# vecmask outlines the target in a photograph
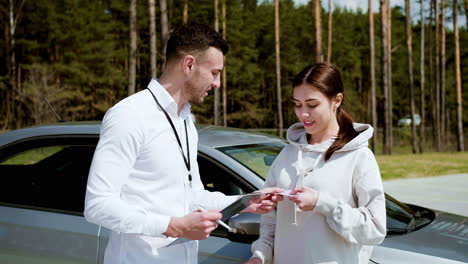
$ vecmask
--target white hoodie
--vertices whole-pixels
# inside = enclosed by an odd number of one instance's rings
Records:
[[[370,125],[354,124],[354,128],[359,134],[342,148],[334,153],[327,162],[323,157],[325,152],[335,139],[316,145],[308,144],[305,129],[300,122],[288,128],[287,137],[290,143],[281,152],[273,163],[265,183],[265,187],[277,186],[291,191],[301,185],[313,188],[319,191],[317,204],[313,211],[302,211],[286,198],[278,204],[277,210],[262,216],[259,239],[252,244],[253,257],[258,257],[265,263],[283,264],[288,263],[300,264],[321,263],[368,263],[374,245],[381,243],[386,236],[386,214],[384,193],[378,165],[372,152],[368,147],[368,140],[372,137],[373,129]]]

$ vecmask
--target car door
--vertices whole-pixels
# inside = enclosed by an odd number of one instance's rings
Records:
[[[220,226],[210,234],[212,235],[208,239],[199,241],[199,250],[198,259],[200,264],[207,264],[224,263],[228,264],[243,263],[251,257],[250,243],[245,243],[233,242],[229,240],[227,231],[224,227]],[[220,163],[206,155],[199,153],[198,157],[198,161],[201,178],[206,190],[213,191],[218,191],[228,195],[235,195],[252,192],[256,189],[238,175]]]
[[[83,216],[84,198],[88,172],[97,139],[91,138],[71,138],[61,137],[49,138],[45,137],[22,141],[21,143],[11,145],[6,149],[2,149],[3,154],[0,166],[0,263],[20,264],[35,263],[97,263],[99,226],[86,222]],[[3,156],[8,153],[8,157]]]

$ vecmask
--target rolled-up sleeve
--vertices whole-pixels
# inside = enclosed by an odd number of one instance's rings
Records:
[[[334,198],[326,192],[320,192],[315,211],[325,216],[328,224],[331,228],[347,241],[351,243],[357,243],[365,245],[378,245],[384,240],[386,233],[386,214],[384,193],[378,165],[372,152],[367,148],[360,152],[357,158],[357,163],[354,171],[353,192],[357,200],[357,208],[353,208],[347,203]]]
[[[117,232],[148,235],[153,236],[161,236],[167,229],[170,220],[170,216],[152,214],[151,216],[147,215],[144,209],[134,204],[129,204],[121,199],[121,188],[127,182],[133,165],[137,158],[139,150],[144,140],[144,134],[141,128],[142,121],[129,105],[116,105],[107,112],[101,126],[100,139],[95,152],[89,173],[86,193],[84,214],[87,221],[106,227]]]

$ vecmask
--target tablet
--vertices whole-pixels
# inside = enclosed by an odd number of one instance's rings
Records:
[[[249,201],[257,198],[262,195],[267,195],[264,193],[255,192],[253,193],[245,194],[241,195],[241,197],[226,207],[222,210],[221,211],[222,216],[221,221],[226,222],[233,216],[239,213],[247,207],[249,206]]]

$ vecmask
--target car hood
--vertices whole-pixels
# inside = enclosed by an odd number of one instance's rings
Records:
[[[432,223],[420,229],[407,234],[391,236],[385,239],[381,246],[397,250],[407,251],[421,255],[426,255],[453,260],[455,261],[468,262],[468,219],[467,217],[436,211],[436,217]],[[379,263],[388,263],[384,260],[380,261],[373,256],[373,260]],[[439,258],[435,263],[442,263]],[[444,262],[447,263],[456,263],[454,262]]]

